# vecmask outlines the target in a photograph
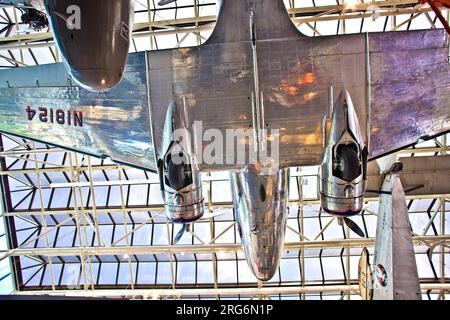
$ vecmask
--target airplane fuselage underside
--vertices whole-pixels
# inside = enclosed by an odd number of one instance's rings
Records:
[[[328,92],[331,85],[337,93],[345,88],[350,94],[358,116],[363,140],[369,142],[369,159],[416,142],[419,138],[435,135],[450,128],[447,102],[450,97],[450,79],[448,61],[448,40],[443,30],[362,34],[313,38],[302,36],[292,24],[281,1],[256,1],[252,16],[248,1],[224,1],[215,31],[205,44],[195,47],[137,53],[130,56],[123,81],[117,87],[102,93],[90,93],[74,83],[62,65],[47,65],[10,70],[2,70],[0,84],[1,98],[0,111],[8,116],[1,119],[0,130],[96,155],[110,157],[116,161],[156,171],[157,150],[161,149],[164,121],[170,101],[187,108],[191,135],[196,137],[193,147],[203,148],[207,143],[201,135],[209,129],[219,130],[225,138],[228,130],[244,130],[249,133],[248,139],[235,139],[247,153],[266,142],[268,156],[279,154],[279,167],[290,167],[302,165],[316,165],[321,162],[329,121]],[[64,129],[58,121],[28,120],[26,110],[29,106],[35,109],[60,110],[67,115],[68,111],[82,113],[83,125],[57,139],[57,132]],[[216,155],[213,163],[199,163],[201,171],[239,169],[246,164],[235,152],[237,146],[231,150],[224,147],[221,155]],[[195,131],[194,121],[201,121],[200,138]],[[273,151],[273,141],[279,141],[279,150]],[[73,126],[71,122],[61,121],[65,126]],[[233,17],[233,24],[229,23],[227,17]],[[389,138],[401,134],[401,139]]]

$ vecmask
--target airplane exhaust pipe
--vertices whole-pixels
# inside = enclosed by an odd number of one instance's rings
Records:
[[[204,199],[202,193],[202,187],[201,174],[196,164],[190,145],[189,133],[187,129],[185,114],[172,102],[169,107],[166,115],[161,152],[161,156],[158,161],[161,187],[165,204],[165,208],[168,219],[174,223],[192,223],[200,219],[204,213]]]
[[[357,115],[354,108],[350,95],[347,91],[343,91],[339,96],[333,110],[331,128],[327,144],[325,149],[320,172],[320,192],[322,209],[329,214],[341,217],[352,216],[361,212],[363,207],[363,197],[366,187],[366,182],[367,162],[368,152],[363,140]]]
[[[231,180],[235,211],[237,216],[238,226],[246,257],[247,262],[254,275],[260,280],[267,281],[271,279],[277,271],[283,247],[285,233],[287,214],[288,192],[288,169],[280,169],[275,175],[261,175],[261,165],[247,165],[243,169],[231,173]]]

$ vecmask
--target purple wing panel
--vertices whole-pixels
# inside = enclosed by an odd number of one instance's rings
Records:
[[[448,38],[444,30],[428,30],[426,31],[399,32],[370,35],[370,55],[372,92],[371,96],[370,141],[370,157],[374,158],[415,143],[421,138],[432,137],[450,130],[450,74],[448,58]]]

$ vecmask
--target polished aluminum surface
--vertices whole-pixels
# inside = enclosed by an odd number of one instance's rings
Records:
[[[158,161],[160,173],[161,184],[165,206],[165,210],[169,221],[177,223],[191,223],[196,221],[202,217],[204,213],[204,200],[202,192],[202,187],[201,174],[196,164],[192,150],[192,146],[186,142],[191,140],[187,137],[188,133],[186,125],[187,122],[185,108],[178,106],[171,102],[169,105],[164,126],[164,130],[162,148],[160,152],[161,157]],[[171,186],[171,181],[169,176],[174,170],[178,171],[177,175],[183,176],[186,182],[180,187]],[[180,163],[184,163],[180,166],[175,166]]]
[[[373,285],[373,300],[421,300],[421,294],[418,273],[416,264],[411,230],[405,196],[400,178],[397,174],[387,174],[381,191],[390,192],[393,194],[381,194],[378,216],[375,250],[374,256]],[[383,282],[383,269],[386,273]]]
[[[366,183],[367,161],[367,154],[360,128],[358,118],[350,94],[346,91],[342,91],[337,100],[334,106],[328,141],[326,146],[319,176],[320,184],[319,183],[320,190],[321,206],[323,210],[330,214],[340,216],[351,216],[357,214],[362,211]],[[346,181],[336,174],[336,168],[338,161],[342,161],[337,153],[338,147],[352,144],[357,150],[359,170],[359,175],[354,179],[350,181]]]
[[[446,33],[442,30],[383,33],[360,34],[311,38],[303,36],[295,29],[281,0],[257,0],[253,1],[223,0],[216,28],[206,43],[198,47],[147,52],[148,62],[147,66],[152,122],[146,114],[138,120],[146,131],[139,134],[148,136],[144,144],[133,144],[128,156],[106,152],[109,145],[101,145],[102,141],[85,143],[82,130],[68,129],[73,141],[60,143],[52,137],[57,133],[64,137],[63,129],[47,127],[47,135],[30,134],[19,118],[11,117],[9,112],[2,113],[3,122],[18,125],[1,126],[1,130],[84,152],[109,155],[139,167],[156,169],[156,163],[140,159],[147,152],[149,143],[157,150],[161,149],[164,120],[170,100],[177,104],[186,101],[190,126],[195,121],[203,121],[203,131],[214,128],[226,135],[226,129],[255,129],[254,112],[255,99],[260,99],[259,105],[264,107],[264,116],[260,125],[268,129],[279,129],[279,133],[268,131],[267,140],[279,139],[280,167],[321,164],[324,149],[324,115],[328,114],[328,92],[331,84],[337,93],[346,88],[351,95],[359,118],[364,141],[368,141],[365,132],[370,131],[369,157],[373,158],[416,142],[420,137],[436,135],[450,130],[450,77],[448,59],[448,41]],[[52,96],[54,91],[66,91],[68,75],[57,65],[0,71],[0,87],[4,89],[2,109],[15,110],[18,97],[29,95],[29,91],[41,91],[40,95]],[[200,170],[240,169],[243,164],[226,160],[232,150],[226,149],[221,163],[200,163]],[[254,146],[255,140],[251,139],[236,141],[248,150]],[[141,91],[144,86],[136,86],[129,91],[142,97],[148,93]],[[253,10],[254,40],[250,31],[250,10]],[[370,71],[371,91],[366,88],[366,71]],[[116,111],[109,107],[103,114],[104,118]],[[368,100],[371,104],[370,124],[368,129]],[[41,86],[59,87],[35,89],[37,79]],[[258,73],[258,88],[255,88],[255,69]],[[267,144],[268,154],[272,154],[272,144]],[[257,66],[255,62],[253,46],[256,48]],[[367,69],[366,56],[371,65]],[[7,80],[13,88],[7,89]],[[121,129],[124,124],[114,124]],[[109,134],[107,130],[99,136]],[[371,92],[370,100],[366,95]]]
[[[148,52],[150,92],[154,127],[155,144],[161,141],[163,119],[169,101],[187,99],[190,122],[202,120],[204,129],[216,128],[225,135],[227,129],[243,129],[254,128],[253,113],[255,99],[260,99],[260,105],[264,106],[264,129],[279,129],[280,151],[280,167],[320,164],[323,153],[323,116],[328,114],[328,91],[331,84],[337,93],[344,89],[349,91],[355,104],[364,141],[367,141],[366,132],[370,132],[369,158],[374,158],[415,142],[425,135],[433,136],[450,130],[450,80],[447,36],[443,30],[379,33],[349,35],[308,38],[301,35],[293,26],[282,1],[265,0],[245,1],[223,0],[216,28],[210,39],[199,47]],[[226,164],[226,158],[232,150],[225,150],[222,163],[200,165],[201,170],[238,169],[242,166],[236,163]],[[248,149],[254,146],[254,138],[237,142],[244,143]],[[369,77],[371,90],[367,90],[366,81]],[[250,25],[254,26],[254,44]],[[256,49],[256,67],[252,44]],[[267,139],[271,140],[275,137],[268,132]],[[257,73],[257,89],[255,85],[255,69]],[[371,104],[370,120],[368,100]],[[253,23],[249,22],[252,11]],[[272,153],[270,144],[268,154]]]
[[[235,210],[242,242],[246,256],[247,262],[253,273],[259,279],[265,281],[270,280],[278,270],[280,256],[283,248],[287,214],[288,192],[288,169],[282,169],[273,175],[263,175],[261,166],[249,165],[238,171],[232,171],[231,176],[231,180]]]
[[[124,78],[118,86],[106,93],[93,93],[81,88],[70,81],[70,77],[63,64],[54,64],[23,68],[0,70],[0,131],[47,143],[53,145],[100,157],[110,157],[117,162],[155,171],[156,166],[150,126],[151,122],[148,105],[148,98],[145,53],[130,54]],[[83,126],[63,125],[47,122],[41,122],[38,118],[39,112],[32,121],[27,120],[26,106],[36,109],[42,107],[55,110],[83,112]]]

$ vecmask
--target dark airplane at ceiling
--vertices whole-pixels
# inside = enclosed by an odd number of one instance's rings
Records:
[[[8,4],[15,5],[23,11],[22,22],[29,24],[32,29],[40,30],[49,24],[52,30],[54,38],[65,65],[73,79],[84,88],[91,91],[106,91],[117,85],[123,78],[128,56],[134,17],[134,0],[75,0],[43,0],[39,1],[33,0],[1,0],[0,4]],[[48,20],[44,13],[39,10],[45,10],[48,16]]]
[[[133,25],[134,9],[134,0],[98,0],[94,1],[90,0],[44,0],[45,7],[50,18],[50,22],[55,40],[61,53],[64,62],[71,75],[80,85],[89,90],[96,91],[103,91],[111,89],[122,80],[127,60]],[[72,6],[75,2],[79,9]],[[80,14],[79,21],[75,15]]]
[[[73,79],[84,88],[91,91],[106,91],[117,85],[123,78],[129,50],[133,25],[135,0],[94,0],[16,0],[0,0],[0,4],[16,5],[23,13],[21,18],[23,23],[27,23],[33,30],[40,30],[50,25],[57,45],[64,63]],[[158,2],[158,5],[163,6],[176,1],[174,0],[163,0]],[[38,9],[45,9],[48,15],[48,20],[45,14]]]
[[[45,0],[44,5],[67,70],[82,88],[74,88],[68,84],[66,70],[59,64],[0,70],[0,131],[97,156],[159,173],[168,221],[184,224],[175,240],[175,244],[196,220],[212,217],[205,212],[201,172],[216,170],[230,170],[234,208],[247,261],[255,276],[261,280],[269,280],[277,271],[282,250],[288,210],[288,168],[320,164],[320,193],[322,209],[350,227],[357,235],[366,236],[350,218],[362,211],[366,186],[367,162],[415,143],[420,139],[433,137],[449,131],[450,75],[448,61],[448,37],[442,30],[362,34],[312,38],[303,36],[291,21],[282,0],[223,0],[218,2],[220,10],[215,29],[209,39],[199,47],[152,51],[127,55],[133,21],[134,1],[118,0]],[[203,130],[212,129],[226,137],[227,130],[251,130],[251,137],[234,141],[241,150],[276,152],[279,157],[268,172],[265,163],[238,162],[227,149],[215,163],[195,162],[194,143],[180,143],[196,136],[193,121],[203,122]],[[72,18],[78,9],[70,7],[75,2],[81,12],[80,29]],[[17,4],[25,2],[0,0],[0,4]],[[174,134],[180,129],[185,129],[186,138]],[[274,147],[270,142],[277,139],[281,142]],[[335,100],[332,91],[340,93]],[[172,2],[168,0],[158,3],[162,5]],[[101,95],[90,91],[102,91]]]
[[[114,0],[114,5],[111,5],[111,0],[44,0],[45,9],[49,17],[49,22],[56,42],[65,64],[71,76],[84,88],[91,91],[106,91],[117,85],[123,78],[129,50],[133,25],[135,0]],[[31,9],[33,13],[38,14],[29,24],[37,23],[41,27],[44,19],[38,10]],[[157,4],[164,6],[176,0],[163,0]],[[75,3],[78,8],[74,8]],[[79,17],[75,16],[79,13]]]

